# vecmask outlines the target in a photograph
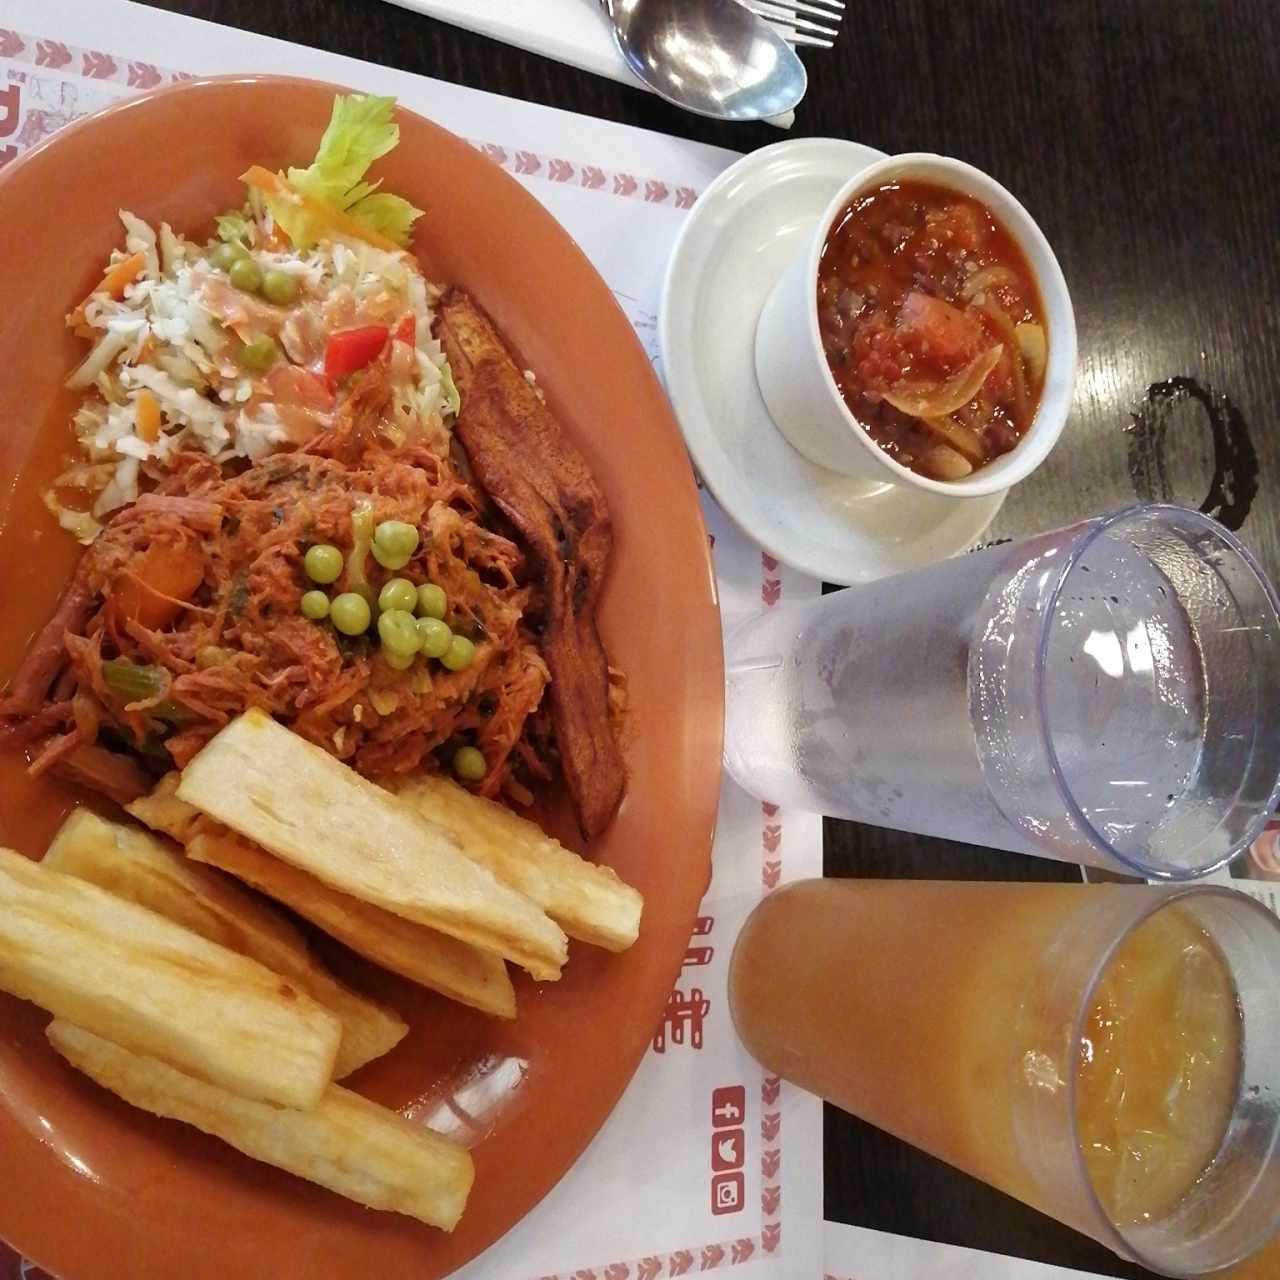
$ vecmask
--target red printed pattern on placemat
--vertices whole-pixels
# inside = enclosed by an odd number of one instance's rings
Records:
[[[470,140],[474,146],[501,167],[523,178],[539,177],[554,183],[572,185],[584,189],[659,205],[666,204],[681,210],[690,209],[700,194],[692,187],[672,184],[658,179],[639,177],[630,173],[572,161],[559,157],[549,157],[528,150],[512,149],[489,142]]]
[[[780,1136],[781,1116],[780,1099],[782,1083],[778,1077],[766,1077],[762,1083],[762,1244],[767,1253],[778,1250],[781,1232],[781,1187],[780,1182],[781,1140]],[[782,820],[778,805],[762,800],[762,896],[771,893],[780,884],[782,868]],[[762,578],[761,593],[765,609],[772,610],[782,601],[782,584],[777,560],[763,551],[761,557]]]
[[[540,1276],[535,1280],[669,1280],[747,1263],[759,1257],[761,1242],[759,1237],[746,1237],[692,1248],[682,1249],[629,1261]]]
[[[94,50],[89,50],[29,34],[0,29],[0,57],[28,63],[84,78],[109,81],[142,91],[161,85],[194,78],[190,73],[160,67],[147,62]]]
[[[782,825],[777,804],[762,801],[762,845],[764,855],[762,865],[762,882],[765,893],[769,893],[779,885],[781,876],[781,859]],[[767,553],[761,552],[762,573],[761,598],[766,610],[774,609],[782,600],[782,584],[777,561]]]
[[[691,209],[699,193],[692,187],[581,162],[481,140],[470,140],[473,146],[503,168],[524,179],[540,178],[558,184],[570,184],[588,190],[682,210]],[[26,33],[0,28],[0,57],[49,69],[65,75],[112,83],[139,91],[195,78],[191,73],[96,50],[85,49]]]

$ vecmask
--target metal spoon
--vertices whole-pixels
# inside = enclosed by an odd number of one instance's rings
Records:
[[[754,120],[782,114],[794,108],[806,92],[806,70],[795,52],[774,28],[735,0],[599,0],[613,25],[616,44],[632,71],[661,98],[700,115],[729,120]]]

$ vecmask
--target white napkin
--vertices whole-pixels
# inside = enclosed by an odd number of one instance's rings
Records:
[[[642,88],[646,87],[630,70],[615,46],[608,21],[597,0],[390,0],[400,6],[614,80]],[[779,128],[789,129],[794,121],[794,111],[767,120]]]

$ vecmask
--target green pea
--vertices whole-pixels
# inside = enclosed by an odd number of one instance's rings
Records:
[[[273,364],[278,354],[278,349],[274,340],[267,334],[259,334],[240,346],[236,354],[238,362],[249,372],[263,372]]]
[[[390,558],[411,557],[419,545],[419,530],[412,524],[397,520],[387,520],[379,523],[374,531],[374,545],[375,557],[379,549]]]
[[[392,578],[386,582],[379,593],[378,602],[380,610],[398,610],[412,613],[417,602],[418,594],[414,584],[405,578]]]
[[[306,592],[301,596],[300,609],[304,617],[316,621],[326,618],[330,612],[330,601],[326,593],[318,589],[314,589]]]
[[[462,636],[454,635],[447,650],[442,656],[440,660],[447,669],[455,672],[464,670],[470,667],[474,661],[476,649],[473,642]]]
[[[446,654],[454,637],[449,627],[441,620],[429,617],[418,619],[416,624],[419,637],[421,650],[427,657],[439,659]]]
[[[336,629],[346,635],[353,636],[363,634],[369,627],[372,615],[369,603],[364,597],[354,592],[344,592],[334,598],[331,604],[331,618]]]
[[[415,620],[410,612],[393,608],[380,613],[377,625],[380,638],[385,649],[398,655],[414,655],[419,651],[420,641]]]
[[[289,305],[296,301],[299,295],[299,285],[296,277],[285,271],[273,268],[268,270],[262,280],[261,288],[263,295],[269,302],[283,306]]]
[[[239,290],[250,293],[256,293],[261,287],[263,279],[263,273],[257,263],[247,256],[239,259],[230,266],[228,272],[232,285]]]
[[[455,751],[452,760],[453,768],[458,777],[466,781],[481,781],[487,773],[487,766],[484,756],[476,747],[464,746]]]
[[[316,544],[308,549],[304,557],[304,569],[310,580],[323,585],[327,585],[335,581],[340,576],[343,566],[343,556],[338,548],[329,544]]]
[[[248,251],[241,242],[237,241],[220,243],[210,254],[210,260],[213,266],[227,272],[238,261],[248,258]]]
[[[417,657],[417,653],[399,654],[384,645],[381,652],[384,660],[392,669],[403,671],[412,666]]]
[[[417,612],[421,618],[432,619],[444,619],[447,613],[448,603],[446,594],[442,588],[437,585],[429,583],[423,583],[417,589]]]
[[[375,543],[371,548],[372,555],[377,562],[385,568],[394,572],[398,572],[407,566],[411,558],[411,554],[399,555],[391,555],[384,551]]]

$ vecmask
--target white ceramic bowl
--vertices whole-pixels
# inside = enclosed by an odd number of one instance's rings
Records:
[[[1005,490],[1031,473],[1051,451],[1063,429],[1071,406],[1077,358],[1074,315],[1065,280],[1047,240],[1023,206],[995,180],[964,162],[928,153],[911,153],[888,158],[860,170],[833,198],[800,252],[781,277],[762,309],[756,332],[755,367],[762,395],[779,430],[798,451],[822,467],[871,481],[903,484],[956,497],[985,495]],[[915,473],[882,450],[848,407],[838,389],[823,350],[817,318],[817,277],[820,257],[832,225],[856,195],[902,179],[922,180],[975,198],[986,205],[1023,251],[1040,291],[1048,336],[1048,361],[1040,402],[1030,428],[1015,448],[962,480],[938,481]]]

